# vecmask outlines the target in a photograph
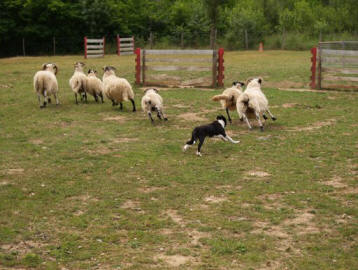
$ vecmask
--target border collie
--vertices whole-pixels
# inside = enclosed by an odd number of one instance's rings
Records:
[[[216,120],[209,124],[200,126],[194,128],[191,139],[187,141],[183,148],[184,152],[185,151],[191,146],[196,143],[197,140],[199,140],[198,148],[196,154],[196,155],[201,156],[202,156],[200,151],[206,137],[212,137],[216,136],[220,138],[225,141],[229,141],[236,144],[240,142],[241,141],[234,141],[231,137],[227,135],[225,131],[225,127],[227,123],[226,118],[222,115],[217,115]]]

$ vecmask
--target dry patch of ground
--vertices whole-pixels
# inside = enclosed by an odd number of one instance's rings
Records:
[[[137,190],[140,191],[142,193],[152,193],[152,192],[165,190],[165,188],[163,187],[142,187]]]
[[[185,264],[194,262],[195,260],[195,258],[190,256],[174,255],[169,255],[159,254],[154,257],[154,258],[157,262],[159,260],[163,261],[171,267],[177,267]]]
[[[206,197],[204,200],[205,202],[210,203],[220,203],[228,200],[226,199],[228,198],[223,197],[209,196],[210,197]]]
[[[206,118],[200,116],[199,117],[197,113],[188,113],[190,112],[187,113],[179,114],[178,117],[185,120],[190,121],[205,121],[208,119]]]
[[[98,147],[97,149],[91,150],[88,149],[87,152],[92,155],[103,155],[108,154],[112,152],[112,150],[106,147],[102,146]]]
[[[39,249],[45,246],[46,245],[42,243],[29,240],[25,241],[20,241],[19,243],[11,244],[4,244],[0,246],[0,249],[4,250],[7,252],[15,253],[21,256],[22,255],[24,255],[28,253],[32,250],[35,249]]]
[[[182,226],[182,227],[185,226],[185,223],[182,217],[178,214],[176,210],[168,209],[170,210],[165,211],[165,215],[169,216],[174,222]]]
[[[292,108],[297,106],[299,104],[297,103],[286,103],[281,105],[283,106],[281,107],[286,108]]]
[[[12,175],[17,175],[22,174],[24,173],[24,169],[22,168],[16,168],[12,169],[9,169],[5,170],[5,174]]]
[[[140,139],[136,138],[128,138],[124,137],[122,138],[116,138],[112,140],[114,143],[125,143],[137,141]]]
[[[336,119],[327,119],[329,120],[317,122],[312,124],[311,126],[303,127],[295,127],[291,129],[286,130],[288,131],[310,131],[319,129],[323,127],[330,126],[336,123]]]
[[[344,188],[349,187],[346,184],[342,183],[342,178],[339,176],[335,176],[329,181],[324,182],[324,184],[329,185],[335,188]]]
[[[124,123],[126,120],[126,118],[122,116],[113,116],[109,117],[106,117],[102,119],[105,121],[115,121],[120,123]]]
[[[122,209],[129,209],[137,211],[143,211],[140,206],[140,202],[136,201],[128,200],[124,202],[121,206]]]
[[[267,177],[271,175],[271,174],[268,173],[264,171],[254,170],[247,172],[248,177],[249,176],[258,177]]]

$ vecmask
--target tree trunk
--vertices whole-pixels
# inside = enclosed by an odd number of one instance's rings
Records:
[[[216,28],[213,24],[213,26],[211,26],[210,33],[210,48],[213,50],[215,50],[216,44]]]
[[[245,36],[245,47],[247,51],[248,49],[248,36],[247,29],[244,30]]]
[[[184,47],[184,32],[181,32],[181,49],[185,48]]]
[[[150,49],[154,48],[153,47],[153,34],[154,33],[150,32],[149,43],[150,41]]]
[[[285,48],[285,44],[286,34],[285,30],[283,27],[282,36],[281,49],[283,50]]]

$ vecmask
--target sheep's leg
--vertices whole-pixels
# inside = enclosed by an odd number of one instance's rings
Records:
[[[45,108],[47,104],[47,93],[45,89],[44,94],[44,101],[42,106],[39,107],[41,108]]]
[[[131,98],[130,100],[132,104],[133,108],[133,112],[137,111],[136,110],[134,99]]]
[[[260,114],[257,112],[255,112],[256,118],[259,124],[261,132],[262,131],[264,131],[263,125],[260,118]]]
[[[124,103],[120,102],[120,110],[123,110],[123,104]]]
[[[56,105],[59,105],[59,101],[57,93],[55,93],[54,96],[56,101]]]
[[[114,100],[110,100],[112,101],[112,106],[116,106],[116,104]]]
[[[38,100],[40,108],[41,108],[41,94],[39,93],[37,93],[38,97]]]
[[[76,104],[78,105],[77,93],[74,93],[75,97]]]
[[[51,104],[51,99],[52,98],[48,97],[48,104]]]
[[[269,109],[265,110],[268,112],[272,120],[275,121],[277,118],[271,113]]]
[[[160,109],[157,108],[157,116],[161,121],[162,119],[161,113]]]
[[[95,92],[94,97],[95,100],[98,104],[98,98],[96,93]]]
[[[231,125],[232,121],[232,120],[229,113],[229,109],[227,108],[226,107],[226,111],[228,118],[228,119]]]
[[[84,97],[85,103],[89,103],[87,101],[87,95],[85,91],[84,93]]]
[[[155,121],[153,120],[151,112],[149,110],[148,115],[152,123]]]
[[[104,103],[103,96],[103,94],[101,92],[99,95],[101,99],[101,102]]]
[[[245,113],[243,113],[243,118],[248,126],[250,130],[251,128],[252,130],[252,126],[251,126],[247,117]]]

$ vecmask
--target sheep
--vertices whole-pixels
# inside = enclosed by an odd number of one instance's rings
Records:
[[[125,101],[130,100],[132,104],[133,108],[133,112],[135,112],[136,108],[134,100],[134,93],[131,86],[127,80],[123,78],[120,78],[115,75],[115,68],[111,66],[106,66],[102,69],[104,70],[103,79],[103,86],[104,93],[108,99],[112,100],[112,106],[116,106],[116,105],[120,104],[120,110],[122,110],[123,106],[122,102]]]
[[[87,104],[87,99],[86,90],[85,92],[87,81],[87,77],[84,73],[83,70],[83,66],[84,68],[85,64],[81,62],[76,62],[74,65],[74,73],[70,79],[69,82],[70,86],[74,93],[75,97],[76,104],[78,104],[77,95],[78,94],[80,95],[81,99],[82,102],[84,99]]]
[[[141,106],[144,112],[147,113],[152,123],[154,122],[151,112],[157,111],[157,116],[161,121],[162,117],[165,121],[169,120],[163,115],[163,101],[162,97],[158,94],[158,90],[154,88],[150,88],[145,90],[144,95],[142,98],[141,102]]]
[[[264,112],[268,112],[271,118],[275,121],[276,117],[271,113],[268,107],[268,100],[264,94],[261,90],[262,78],[254,78],[247,81],[247,87],[245,91],[241,94],[237,100],[237,111],[239,115],[241,121],[245,120],[250,130],[252,128],[248,120],[249,116],[255,115],[260,127],[261,131],[263,131],[263,125],[260,118],[261,114],[266,121],[267,117]]]
[[[242,93],[242,88],[245,84],[246,83],[235,81],[234,81],[232,85],[232,87],[225,89],[221,95],[216,95],[212,97],[213,102],[214,101],[220,101],[221,104],[223,109],[225,109],[228,117],[229,122],[232,123],[232,120],[229,113],[229,110],[233,111],[236,110],[236,103],[237,99]]]
[[[86,88],[85,89],[86,93],[87,93],[93,96],[96,102],[98,102],[98,95],[101,99],[102,104],[103,102],[103,85],[102,81],[98,78],[96,77],[97,71],[93,70],[94,69],[89,69],[88,71]]]
[[[47,104],[47,103],[51,103],[51,98],[50,100],[49,95],[53,94],[56,100],[56,105],[60,104],[59,103],[58,94],[57,96],[58,88],[58,84],[56,76],[58,69],[57,65],[53,63],[46,63],[42,65],[42,70],[37,72],[34,76],[33,80],[34,88],[38,96],[38,100],[40,107],[41,108],[45,108]],[[43,105],[41,105],[41,94],[44,98],[44,100]]]

